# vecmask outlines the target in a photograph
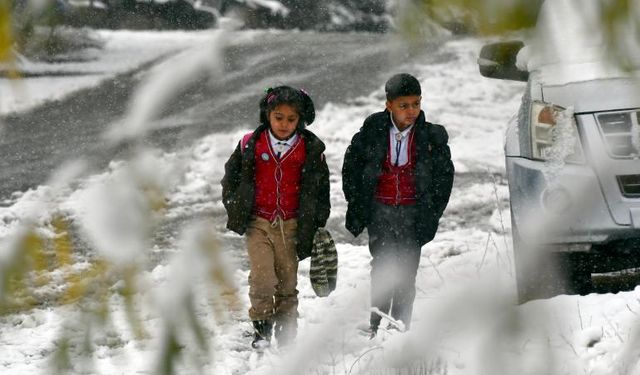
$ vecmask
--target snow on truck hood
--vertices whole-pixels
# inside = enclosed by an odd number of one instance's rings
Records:
[[[561,85],[578,82],[616,78],[624,78],[637,79],[640,75],[640,0],[630,0],[630,10],[624,18],[617,21],[610,39],[601,20],[602,7],[607,0],[586,1],[582,0],[547,0],[541,7],[537,24],[532,36],[518,55],[517,64],[520,68],[536,74],[536,80],[544,85]],[[627,63],[624,69],[619,62],[623,60]]]
[[[542,93],[542,101],[567,108],[572,105],[575,113],[610,111],[636,108],[640,108],[640,80],[633,78],[612,78],[610,79],[599,79],[588,81],[567,83],[560,85],[544,85],[541,87]]]

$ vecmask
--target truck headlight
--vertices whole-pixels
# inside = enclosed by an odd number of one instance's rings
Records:
[[[585,160],[572,108],[565,108],[542,102],[533,102],[531,112],[531,128],[532,154],[533,158],[548,161],[562,163],[566,162],[584,164]]]

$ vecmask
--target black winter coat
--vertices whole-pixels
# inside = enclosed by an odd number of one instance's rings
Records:
[[[325,145],[320,139],[307,129],[299,131],[301,136],[305,143],[306,157],[302,171],[297,231],[297,252],[299,260],[305,259],[311,253],[313,238],[317,229],[325,225],[330,213],[329,178],[329,172],[324,155]],[[256,129],[242,151],[239,144],[225,165],[225,174],[222,180],[223,194],[223,203],[228,214],[227,228],[241,235],[245,232],[252,216],[255,194],[255,144],[260,134],[268,129],[268,125],[262,124]]]
[[[354,135],[345,155],[342,171],[344,195],[348,203],[346,218],[346,227],[354,236],[358,236],[370,222],[373,202],[374,202],[378,179],[382,172],[382,167],[388,152],[389,130],[392,125],[389,112],[385,110],[371,115],[365,121],[359,132]],[[433,239],[437,229],[439,220],[449,200],[453,182],[454,170],[448,145],[448,134],[443,126],[426,122],[422,110],[415,124],[415,136],[414,140],[417,154],[416,172],[417,204],[421,218],[414,223],[417,240],[423,245]]]

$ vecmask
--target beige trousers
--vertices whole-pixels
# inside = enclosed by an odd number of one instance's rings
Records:
[[[248,251],[250,265],[249,286],[249,294],[251,305],[249,316],[251,320],[262,320],[271,319],[296,321],[298,301],[297,280],[298,261],[296,251],[296,241],[297,219],[277,221],[275,225],[265,219],[258,217],[254,217],[249,224],[246,234],[246,243]]]

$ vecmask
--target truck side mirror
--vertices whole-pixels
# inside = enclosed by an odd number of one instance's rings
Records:
[[[524,47],[524,43],[520,41],[508,41],[488,44],[482,47],[479,58],[477,60],[481,76],[491,78],[521,81],[527,81],[529,76],[529,72],[520,70],[516,66],[516,57],[519,51]]]

